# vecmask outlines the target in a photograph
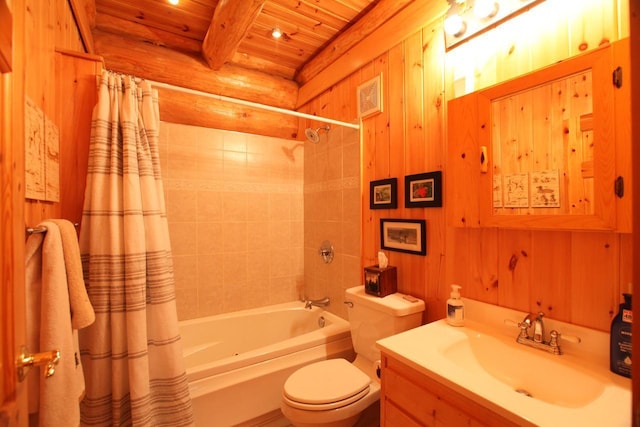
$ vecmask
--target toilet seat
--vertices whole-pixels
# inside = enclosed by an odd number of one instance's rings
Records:
[[[357,401],[369,393],[371,379],[363,372],[344,359],[330,359],[306,366],[293,373],[287,380],[284,386],[283,397],[289,406],[300,409],[314,411],[321,411],[339,408]]]

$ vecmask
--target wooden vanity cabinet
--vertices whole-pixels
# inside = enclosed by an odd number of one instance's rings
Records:
[[[382,384],[380,401],[381,407],[381,427],[396,427],[459,426],[478,427],[482,426],[511,427],[529,425],[523,420],[517,423],[505,418],[489,409],[421,373],[399,360],[383,352],[382,357],[382,373],[381,378]]]
[[[631,164],[629,54],[629,42],[625,39],[503,83],[448,101],[447,196],[448,204],[447,221],[450,226],[572,230],[603,230],[631,232]],[[614,71],[619,68],[622,72],[621,84],[617,84]]]

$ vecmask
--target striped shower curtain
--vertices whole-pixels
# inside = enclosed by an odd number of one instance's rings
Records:
[[[105,71],[100,78],[98,89],[98,102],[93,112],[88,171],[80,238],[81,254],[87,291],[96,313],[95,323],[81,331],[80,346],[86,381],[86,394],[81,403],[81,424],[88,426],[193,426],[191,403],[183,360],[176,310],[172,262],[158,152],[159,116],[157,95],[147,82],[136,83],[134,78]]]

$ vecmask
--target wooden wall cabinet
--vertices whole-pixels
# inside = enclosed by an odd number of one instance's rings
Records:
[[[473,400],[468,398],[421,373],[393,357],[383,352],[382,357],[381,422],[381,427],[414,427],[437,426],[462,426],[479,427],[484,426],[507,427],[530,425],[524,420],[510,420]]]
[[[456,227],[492,227],[538,229],[631,231],[631,166],[626,160],[630,155],[630,112],[629,82],[616,83],[615,69],[628,70],[628,40],[623,40],[503,83],[449,101],[448,105],[447,220],[449,225]]]

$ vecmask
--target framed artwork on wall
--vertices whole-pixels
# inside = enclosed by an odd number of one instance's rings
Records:
[[[363,118],[382,111],[383,110],[382,89],[381,87],[382,83],[382,73],[357,87],[357,96],[358,116]]]
[[[442,207],[442,171],[430,172],[405,176],[405,207],[409,208],[418,207]]]
[[[389,250],[419,255],[426,255],[426,220],[402,219],[380,219],[381,248]]]
[[[370,209],[393,209],[397,208],[397,178],[390,178],[370,182]]]

